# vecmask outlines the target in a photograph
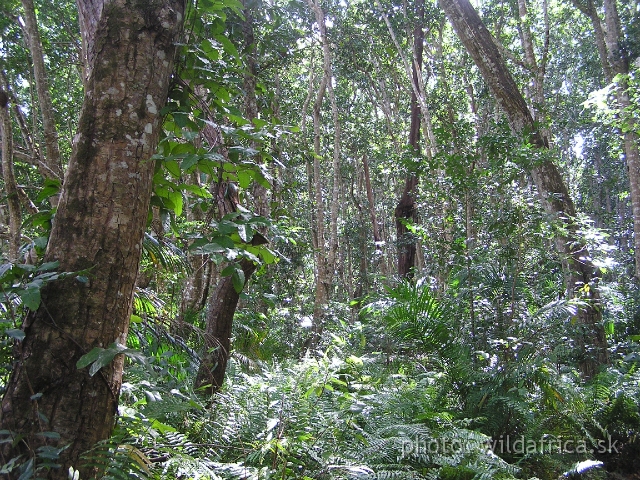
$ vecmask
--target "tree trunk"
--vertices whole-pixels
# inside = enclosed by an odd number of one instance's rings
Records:
[[[369,206],[369,211],[372,228],[375,253],[375,264],[380,263],[381,271],[382,275],[386,275],[386,272],[384,268],[384,261],[380,262],[384,254],[383,248],[383,241],[381,236],[376,214],[376,205],[370,178],[370,170],[367,155],[365,154],[362,158],[363,169],[367,198]]]
[[[640,282],[640,154],[638,146],[637,123],[633,116],[627,112],[631,110],[632,104],[628,92],[629,61],[627,52],[624,47],[625,40],[622,30],[615,0],[604,0],[604,5],[606,32],[605,41],[607,49],[607,58],[611,73],[620,77],[617,83],[616,94],[620,116],[629,126],[623,134],[623,145],[628,171],[630,187],[631,204],[633,213],[634,235],[635,275]],[[607,71],[605,64],[602,68]]]
[[[396,228],[398,247],[398,273],[401,278],[412,278],[416,260],[417,241],[409,231],[407,224],[417,222],[417,207],[415,197],[415,190],[418,184],[418,177],[416,173],[410,173],[405,182],[404,191],[395,210]],[[418,102],[419,89],[415,87],[421,83],[424,35],[423,29],[424,17],[424,0],[417,0],[415,5],[417,16],[417,23],[414,29],[414,59],[412,71],[412,82],[414,86],[411,97],[411,117],[409,137],[408,143],[414,155],[418,155],[420,151],[421,108]]]
[[[207,349],[202,358],[195,382],[195,388],[208,395],[216,393],[223,385],[227,365],[230,354],[233,320],[236,311],[239,298],[239,293],[235,290],[231,276],[221,278],[214,292],[209,299],[205,333],[205,345]],[[248,259],[241,259],[240,266],[245,274],[245,279],[249,279],[258,266]]]
[[[557,234],[555,240],[556,248],[568,267],[569,277],[568,289],[571,295],[577,295],[587,301],[586,307],[580,308],[577,319],[580,327],[576,339],[580,352],[579,368],[584,377],[591,377],[600,365],[606,364],[608,360],[607,346],[602,321],[597,284],[597,271],[591,262],[586,246],[577,234],[577,227],[574,222],[576,211],[560,172],[551,161],[543,157],[532,162],[530,170],[545,211],[562,224],[565,232]],[[490,34],[468,0],[439,0],[441,5],[459,37],[476,64],[508,119],[512,130],[518,135],[529,134],[529,140],[534,148],[543,151],[548,149],[548,141],[540,134],[530,113],[528,107]]]
[[[633,116],[625,114],[632,105],[627,91],[628,87],[629,59],[624,46],[625,41],[615,0],[604,0],[605,28],[592,0],[587,0],[585,4],[577,0],[572,0],[573,4],[586,16],[590,19],[594,32],[594,37],[606,82],[611,83],[616,75],[621,75],[616,85],[617,108],[622,118],[630,124],[626,132],[622,133],[623,148],[628,169],[630,188],[631,205],[633,214],[634,236],[635,278],[640,281],[640,153],[638,147],[638,136],[634,127],[635,121]]]
[[[22,441],[2,445],[2,457],[5,462],[21,454],[33,455],[37,448],[45,444],[70,445],[59,455],[62,468],[49,471],[46,478],[66,480],[69,466],[79,467],[81,478],[97,478],[94,467],[80,465],[80,455],[112,433],[122,378],[123,358],[119,356],[92,377],[86,369],[78,370],[75,363],[94,347],[106,347],[114,342],[125,343],[151,193],[154,164],[150,159],[156,148],[161,125],[160,111],[166,102],[176,43],[184,17],[184,2],[180,0],[158,0],[142,3],[130,0],[78,1],[82,25],[93,27],[82,32],[94,49],[86,54],[91,60],[82,111],[64,186],[44,261],[59,261],[59,271],[75,272],[85,270],[88,281],[83,282],[72,276],[49,283],[42,290],[42,301],[39,309],[29,313],[23,324],[25,337],[18,347],[15,364],[2,403],[1,428],[23,436]],[[60,436],[58,442],[39,435],[44,431],[56,431]]]
[[[314,122],[314,146],[313,179],[315,206],[315,238],[316,282],[314,300],[312,335],[305,343],[304,349],[312,348],[317,344],[323,329],[324,314],[326,306],[329,301],[334,277],[338,244],[337,233],[337,222],[339,202],[340,176],[339,166],[341,137],[337,105],[332,85],[333,77],[332,60],[324,13],[317,0],[307,0],[307,4],[314,14],[319,29],[323,52],[323,75],[319,86],[314,104],[313,118]],[[333,183],[330,207],[329,234],[328,247],[325,242],[325,224],[324,201],[320,160],[321,160],[321,112],[324,96],[328,89],[334,125],[333,170]]]
[[[203,354],[194,387],[209,395],[216,393],[222,387],[231,350],[231,342],[233,322],[240,295],[235,289],[231,277],[221,277],[215,290],[209,300],[206,320],[205,337],[206,352]],[[245,116],[249,121],[258,117],[258,111],[256,94],[257,74],[257,62],[255,51],[254,21],[252,7],[248,6],[250,2],[245,1],[243,32],[247,63],[244,81],[245,100],[244,104]],[[225,194],[229,187],[238,188],[234,185],[219,183],[217,187],[217,213],[219,219],[237,209],[238,197]],[[252,190],[257,214],[266,217],[270,214],[266,187],[255,184]],[[242,259],[239,264],[244,274],[245,286],[258,266],[249,260]],[[252,142],[251,147],[258,150],[259,145]],[[261,234],[267,233],[262,229]]]
[[[9,241],[8,258],[9,262],[17,262],[21,238],[22,215],[18,189],[14,173],[13,164],[13,137],[8,95],[0,88],[0,126],[2,129],[2,172],[7,200],[9,217]]]
[[[34,75],[38,99],[42,116],[46,153],[42,173],[45,178],[53,178],[62,179],[63,175],[59,149],[57,131],[44,60],[41,38],[39,33],[33,0],[22,0],[25,17],[26,32],[33,63]]]

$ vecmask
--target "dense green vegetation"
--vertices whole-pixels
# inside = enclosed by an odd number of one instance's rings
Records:
[[[637,478],[640,471],[640,295],[634,257],[634,218],[623,134],[638,134],[640,6],[636,0],[617,3],[630,73],[608,79],[599,57],[591,21],[578,7],[593,6],[604,21],[602,1],[484,1],[475,3],[551,148],[542,151],[531,144],[529,133],[515,135],[487,85],[436,2],[427,2],[421,15],[418,1],[204,0],[190,4],[156,154],[151,204],[126,344],[99,345],[76,364],[96,376],[119,355],[127,358],[114,435],[85,454],[83,461],[100,466],[106,478],[247,479],[409,478],[422,479],[556,479],[590,459],[604,464],[574,478]],[[22,213],[18,258],[12,258],[7,187],[1,200],[0,387],[5,394],[15,355],[25,335],[24,315],[41,307],[41,287],[62,280],[90,281],[92,271],[59,272],[56,262],[42,263],[63,179],[43,174],[43,126],[19,2],[4,0],[0,6],[0,90],[7,93],[14,148],[11,157]],[[83,94],[83,57],[75,3],[42,1],[36,7],[63,165],[70,156]],[[223,341],[211,333],[216,290],[227,278],[238,296],[224,383],[212,393],[196,381],[199,370],[217,368],[204,362],[205,354],[220,352]],[[576,218],[555,217],[546,210],[530,171],[550,159],[559,169],[578,211]],[[26,456],[0,459],[0,474],[44,479],[63,449],[44,417],[42,435],[53,441]],[[580,366],[597,357],[597,340],[585,337],[579,312],[589,306],[601,313],[609,357],[591,377]],[[558,253],[557,240],[576,234],[584,263],[594,267],[594,281],[572,285],[569,258]],[[397,240],[394,210],[410,177],[420,178],[414,194],[417,219],[406,224],[410,234]],[[397,275],[397,250],[402,241],[417,244],[417,257],[410,276]],[[417,85],[410,81],[416,27],[424,31],[424,58]],[[420,148],[408,147],[413,91],[421,120]],[[615,93],[623,84],[631,103],[621,111]],[[16,433],[0,429],[0,443],[23,441]]]

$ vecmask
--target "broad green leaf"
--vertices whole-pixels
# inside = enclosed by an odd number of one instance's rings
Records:
[[[188,192],[193,193],[199,197],[204,198],[212,198],[212,194],[205,188],[196,185],[184,184],[179,186],[181,189]]]
[[[220,34],[214,36],[215,40],[216,40],[222,45],[224,50],[227,54],[233,56],[236,61],[239,65],[240,59],[239,54],[235,46],[225,35]]]
[[[98,357],[91,365],[89,369],[89,375],[94,376],[99,370],[105,366],[109,365],[118,354],[125,348],[120,345],[112,344],[109,348],[104,350],[100,353]]]
[[[95,361],[104,350],[103,348],[98,347],[94,347],[91,351],[84,355],[77,361],[76,366],[77,369],[81,369],[89,365]]]
[[[233,273],[232,276],[232,280],[234,288],[237,293],[241,292],[244,286],[245,282],[245,276],[244,271],[240,268],[236,268]]]
[[[187,171],[192,167],[197,164],[200,158],[197,154],[188,154],[182,161],[180,167],[183,171]]]
[[[237,172],[238,182],[240,187],[245,189],[249,187],[251,183],[252,179],[252,175],[250,171],[244,170],[240,170]]]
[[[24,305],[28,308],[33,311],[37,310],[40,304],[41,300],[40,288],[28,288],[20,291],[18,293]]]
[[[240,238],[243,242],[248,243],[249,239],[248,237],[247,226],[243,224],[239,224],[237,228],[237,231]]]
[[[164,164],[165,167],[174,178],[180,178],[182,172],[180,166],[176,160],[167,160]]]
[[[58,261],[54,261],[52,262],[48,262],[44,263],[37,268],[37,272],[42,272],[47,271],[54,270],[59,267],[59,263]]]
[[[174,211],[176,216],[180,216],[182,212],[183,206],[183,200],[182,195],[180,191],[175,191],[173,192],[169,192],[169,198],[173,204],[174,208]]]
[[[39,193],[37,197],[37,201],[40,202],[44,201],[46,199],[59,193],[61,188],[61,181],[57,179],[45,179],[44,185],[42,189]]]
[[[229,276],[233,274],[237,267],[235,264],[231,264],[227,266],[221,271],[220,275],[224,277]]]

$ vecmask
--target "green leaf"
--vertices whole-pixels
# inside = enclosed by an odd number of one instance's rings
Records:
[[[227,266],[221,271],[220,275],[224,277],[231,276],[237,267],[235,264],[231,264]]]
[[[19,341],[22,341],[25,337],[26,336],[25,332],[19,329],[7,329],[5,332],[9,337]]]
[[[40,288],[28,288],[18,292],[18,296],[19,295],[24,305],[28,308],[33,311],[37,310],[41,301]]]
[[[249,232],[247,232],[247,226],[243,224],[239,224],[237,228],[237,231],[240,238],[243,242],[248,243],[249,240],[248,237]]]
[[[244,170],[240,170],[237,172],[238,182],[240,187],[245,189],[248,188],[251,183],[252,179],[252,175],[250,171]]]
[[[237,293],[241,292],[244,286],[245,282],[245,276],[244,271],[240,268],[236,268],[233,273],[232,276],[232,280],[234,288]]]
[[[606,334],[610,336],[614,335],[615,331],[615,326],[614,322],[610,321],[609,321],[605,323],[605,330]]]
[[[89,369],[89,374],[92,378],[99,370],[105,366],[109,365],[118,354],[121,353],[124,347],[117,345],[111,345],[108,349],[104,350],[100,353],[98,357],[91,365]]]
[[[46,199],[59,193],[61,188],[61,181],[57,179],[47,179],[44,181],[44,185],[42,189],[39,193],[37,197],[37,201],[40,202],[44,201]]]
[[[77,369],[81,369],[89,365],[95,361],[104,350],[103,348],[98,347],[94,347],[91,351],[84,355],[77,361],[76,366]]]
[[[181,170],[180,166],[176,160],[167,160],[164,164],[165,167],[174,178],[179,178],[181,175]]]
[[[44,263],[39,267],[37,269],[38,272],[42,272],[47,271],[54,270],[59,267],[59,263],[58,261],[54,261],[52,262],[48,262]]]
[[[195,185],[183,184],[179,186],[181,190],[190,192],[201,198],[212,198],[212,195],[206,188]]]
[[[182,170],[187,171],[192,167],[197,164],[200,158],[198,155],[194,154],[188,154],[182,161],[180,167]]]
[[[180,216],[182,212],[183,206],[183,202],[182,193],[179,191],[172,191],[174,192],[169,192],[168,196],[169,200],[173,203],[175,215]]]
[[[216,40],[222,45],[225,52],[229,55],[233,56],[238,64],[240,63],[240,57],[238,52],[235,46],[225,35],[220,34],[214,36],[215,40]]]

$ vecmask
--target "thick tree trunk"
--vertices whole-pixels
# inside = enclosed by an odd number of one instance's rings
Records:
[[[9,219],[9,241],[8,258],[9,262],[17,262],[21,238],[22,215],[17,183],[15,178],[13,166],[13,137],[8,95],[0,88],[0,127],[2,130],[2,171],[8,207]]]
[[[418,183],[418,175],[411,172],[406,180],[403,193],[395,210],[396,230],[398,249],[398,273],[401,278],[412,278],[414,268],[416,264],[416,255],[417,241],[409,231],[407,224],[417,222],[418,218],[417,206],[415,196]],[[424,35],[423,27],[424,19],[424,0],[416,0],[417,23],[414,29],[414,43],[413,47],[414,57],[412,72],[412,82],[413,86],[411,98],[411,118],[408,144],[416,156],[420,151],[421,107],[418,101],[419,88],[415,88],[421,83]]]
[[[576,211],[560,172],[551,161],[543,157],[532,162],[530,170],[545,211],[562,224],[565,232],[557,234],[555,241],[557,250],[568,266],[569,278],[568,289],[571,295],[577,295],[586,300],[587,305],[579,310],[578,319],[580,330],[576,338],[581,354],[579,366],[584,377],[591,377],[600,365],[607,363],[608,356],[597,286],[597,271],[591,262],[586,246],[577,234],[577,227],[574,222]],[[549,141],[540,134],[530,113],[527,105],[488,31],[468,0],[439,0],[441,5],[459,37],[476,64],[508,119],[512,130],[517,134],[527,134],[534,149],[547,150]]]
[[[80,464],[80,455],[112,433],[121,383],[123,360],[121,355],[91,378],[87,369],[78,370],[75,363],[94,347],[106,347],[114,342],[125,343],[150,198],[154,163],[150,158],[156,147],[161,126],[160,112],[166,101],[176,42],[182,26],[185,6],[182,0],[155,0],[143,3],[130,0],[78,1],[83,26],[89,24],[94,28],[82,32],[93,48],[86,56],[91,59],[82,111],[64,186],[45,257],[45,261],[59,261],[59,271],[72,272],[86,270],[87,282],[70,277],[52,282],[43,288],[41,307],[27,316],[23,326],[26,336],[17,349],[17,355],[2,403],[1,428],[24,437],[20,442],[2,444],[2,457],[5,462],[21,454],[33,455],[37,448],[46,444],[69,446],[59,454],[62,468],[45,473],[47,479],[66,479],[69,466],[80,467],[80,478],[96,478],[97,472]],[[47,440],[42,431],[56,431],[60,440]]]
[[[35,83],[42,116],[46,153],[42,173],[45,178],[55,178],[62,179],[63,174],[58,142],[58,136],[47,77],[41,40],[33,0],[22,0],[25,17],[26,32],[33,63]]]

